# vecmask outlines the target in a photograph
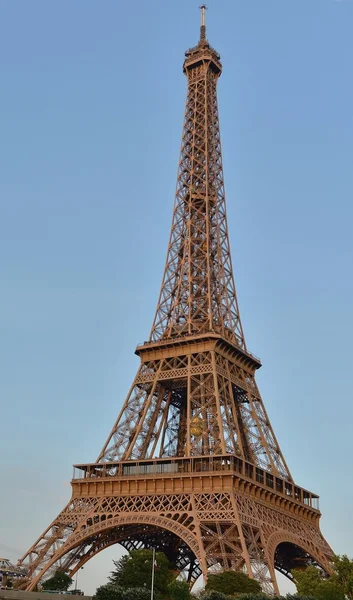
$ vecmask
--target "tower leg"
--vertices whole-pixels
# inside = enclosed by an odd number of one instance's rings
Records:
[[[272,595],[279,594],[274,568],[269,562],[267,554],[264,550],[264,545],[260,528],[240,519],[235,496],[231,494],[216,494],[207,496],[195,496],[195,502],[198,507],[197,515],[200,525],[201,536],[206,557],[207,567],[220,567],[225,570],[235,569],[233,570],[246,572],[250,578],[254,578],[261,584],[263,591]]]

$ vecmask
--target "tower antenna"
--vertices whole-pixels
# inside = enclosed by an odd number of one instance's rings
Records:
[[[202,41],[206,40],[206,22],[205,15],[207,8],[208,7],[204,4],[199,7],[201,11],[201,20],[200,37],[200,41]]]

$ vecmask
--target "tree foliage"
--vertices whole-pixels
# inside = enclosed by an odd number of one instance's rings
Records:
[[[236,596],[237,600],[274,600],[273,597],[263,594],[251,593],[249,594],[237,594]],[[280,600],[282,599],[278,598],[275,600]]]
[[[313,567],[309,567],[303,570],[293,570],[292,573],[296,583],[298,593],[301,594],[315,596],[317,594],[318,588],[322,580],[322,574],[317,568]]]
[[[109,585],[118,586],[125,589],[132,588],[151,589],[151,581],[153,554],[152,550],[132,550],[129,554],[114,562],[115,569],[111,574],[109,578]],[[157,552],[156,557],[157,567],[154,574],[154,588],[157,594],[159,593],[162,597],[169,597],[168,585],[172,582],[176,575],[170,567],[167,557],[161,552]],[[112,594],[111,587],[107,593]],[[110,600],[110,598],[101,599],[99,600]]]
[[[54,575],[54,576],[48,579],[42,583],[42,590],[48,590],[67,591],[72,584],[72,580],[65,572],[58,570]]]
[[[108,578],[109,583],[111,583],[115,585],[121,585],[121,582],[127,561],[130,560],[130,556],[127,554],[120,557],[117,561],[113,560],[113,563],[115,567],[115,570],[111,572],[110,576]]]
[[[334,575],[330,578],[343,587],[344,592],[346,596],[349,600],[353,600],[353,560],[349,559],[347,555],[338,555],[334,557]]]
[[[95,596],[96,600],[150,600],[151,592],[146,588],[124,588],[120,586],[110,583],[99,587],[96,591]]]
[[[121,600],[123,592],[123,588],[120,587],[112,583],[108,583],[97,588],[95,595],[95,600]]]
[[[222,592],[215,590],[208,590],[210,591],[203,592],[200,596],[202,600],[229,600],[228,596]]]
[[[291,594],[287,594],[285,598],[282,598],[282,600],[315,600],[315,598],[311,596],[301,596],[297,594],[293,595]]]
[[[307,568],[304,570],[293,570],[293,575],[297,586],[298,594],[303,595],[310,596],[318,600],[345,600],[345,596],[344,589],[335,576],[329,578],[325,578],[320,570],[313,566]]]
[[[259,582],[253,579],[250,579],[245,573],[234,571],[225,571],[215,574],[210,574],[208,577],[205,589],[208,591],[213,590],[221,592],[227,595],[232,595],[242,593],[246,593],[261,594],[261,586]]]
[[[189,586],[186,581],[174,580],[168,585],[168,589],[171,600],[191,600],[191,596]]]
[[[233,598],[236,600],[274,600],[274,597],[261,593],[246,593],[244,594],[236,594]],[[202,600],[210,596],[210,600],[230,600],[231,597],[221,593],[222,592],[212,592],[207,593],[207,592],[201,595]],[[285,596],[276,597],[276,600],[316,600],[314,597],[294,595],[289,594]],[[211,594],[216,594],[215,598],[211,597]]]
[[[128,588],[123,590],[123,595],[121,600],[150,600],[151,596],[151,592],[147,588],[143,587],[145,588]]]
[[[236,596],[237,600],[274,600],[273,596],[271,597],[265,594],[261,593],[259,594],[252,593],[248,594],[240,594]],[[276,598],[276,600],[281,600],[281,598]]]

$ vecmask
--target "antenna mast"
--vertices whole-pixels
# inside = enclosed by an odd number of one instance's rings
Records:
[[[203,5],[200,6],[201,12],[201,20],[200,37],[200,41],[202,41],[206,40],[206,28],[205,15],[207,7],[204,3]]]

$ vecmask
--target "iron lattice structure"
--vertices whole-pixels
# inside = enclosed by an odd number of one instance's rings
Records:
[[[19,567],[12,564],[9,559],[5,558],[0,558],[0,589],[6,589],[10,580],[12,588],[12,581],[17,581],[26,577],[26,573],[25,569]]]
[[[20,561],[27,571],[26,589],[32,590],[40,579],[59,567],[72,575],[94,555],[112,544],[119,543],[127,549],[154,547],[164,552],[179,571],[185,570],[191,583],[202,573],[206,578],[209,567],[243,570],[260,581],[267,592],[278,593],[275,568],[290,577],[292,567],[314,564],[329,572],[333,553],[320,532],[318,497],[294,483],[273,431],[255,380],[255,373],[262,363],[246,349],[234,283],[227,226],[216,86],[222,70],[219,54],[207,42],[203,6],[201,33],[198,45],[185,53],[184,70],[188,83],[186,106],[172,226],[160,296],[149,340],[136,349],[141,364],[120,414],[95,464],[75,466],[72,500]]]

